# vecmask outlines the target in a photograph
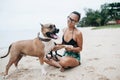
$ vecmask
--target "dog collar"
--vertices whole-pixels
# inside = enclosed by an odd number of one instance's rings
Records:
[[[39,37],[39,40],[46,42],[48,42],[52,39],[48,39]]]

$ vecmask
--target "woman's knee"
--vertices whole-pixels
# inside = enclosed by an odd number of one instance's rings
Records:
[[[59,63],[62,67],[63,66],[66,64],[66,61],[60,60]]]
[[[60,63],[61,66],[66,67],[74,67],[79,65],[79,61],[76,60],[76,59],[69,57],[65,57],[61,59],[59,63]]]
[[[64,58],[60,60],[59,63],[60,65],[64,67],[68,66],[69,60]]]

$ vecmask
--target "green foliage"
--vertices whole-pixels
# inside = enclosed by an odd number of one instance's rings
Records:
[[[101,17],[100,12],[96,10],[97,11],[95,11],[91,9],[87,9],[85,10],[86,12],[86,17],[82,18],[82,20],[80,22],[81,26],[100,26],[101,24]]]
[[[83,27],[84,26],[101,26],[106,25],[108,21],[113,20],[119,20],[120,18],[120,3],[113,3],[109,4],[105,3],[106,4],[101,5],[101,10],[95,10],[89,9],[85,9],[86,16],[82,18],[83,19],[79,22],[79,26]]]

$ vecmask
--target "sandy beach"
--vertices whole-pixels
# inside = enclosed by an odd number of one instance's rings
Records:
[[[49,65],[45,64],[45,68],[47,71],[48,72],[46,76],[43,76],[41,73],[41,66],[39,63],[38,58],[29,56],[23,57],[18,66],[19,70],[17,72],[15,69],[14,65],[10,68],[8,77],[4,80],[120,80],[120,29],[105,29],[95,30],[91,30],[91,28],[80,28],[83,34],[83,41],[84,39],[83,45],[83,49],[81,53],[81,63],[83,63],[79,66],[71,69],[69,69],[64,72],[60,72],[59,69]],[[5,70],[5,67],[8,62],[9,56],[3,59],[0,59],[0,80],[2,80],[3,74]],[[0,48],[0,56],[6,54],[7,50],[7,48]],[[64,49],[57,51],[61,54],[62,54]]]

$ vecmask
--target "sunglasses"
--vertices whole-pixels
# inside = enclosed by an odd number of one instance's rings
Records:
[[[69,16],[66,18],[71,21],[72,23],[76,23],[79,22],[73,19]]]

